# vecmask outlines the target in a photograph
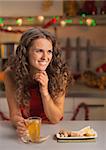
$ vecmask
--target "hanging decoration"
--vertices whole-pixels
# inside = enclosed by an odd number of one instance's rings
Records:
[[[11,30],[0,28],[0,32],[13,33],[23,33],[25,31],[17,30],[12,30],[11,28]]]
[[[74,26],[72,25],[81,26],[91,26],[102,25],[106,25],[106,21],[101,17],[103,15],[106,14],[106,1],[104,0],[102,3],[101,8],[99,8],[99,19],[95,16],[97,13],[97,9],[95,3],[97,2],[93,0],[87,0],[83,2],[83,5],[81,9],[80,9],[78,1],[71,0],[73,1],[67,0],[69,1],[63,1],[64,16],[44,16],[46,17],[39,15],[41,16],[37,16],[19,17],[0,17],[0,31],[2,32],[17,33],[21,33],[25,32],[20,28],[22,27],[26,27],[30,28],[38,26],[40,26],[44,28],[48,28],[52,26],[55,28],[57,26],[63,26],[61,27],[70,26]],[[43,8],[46,12],[53,4],[53,0],[44,0],[42,3],[42,10]],[[102,19],[101,23],[100,20],[100,19]],[[19,30],[18,28],[19,25]],[[100,17],[100,13],[101,15]],[[77,14],[77,18],[76,16]],[[24,29],[25,31],[25,28]]]
[[[56,24],[57,21],[56,18],[54,18],[52,19],[43,26],[43,28],[47,28],[54,24]]]
[[[81,108],[84,108],[85,112],[85,120],[89,120],[89,109],[87,104],[82,102],[83,103],[80,103],[76,109],[72,118],[71,119],[71,120],[75,120]]]
[[[0,31],[2,32],[17,33],[21,33],[25,32],[20,28],[22,27],[26,27],[31,28],[36,26],[40,26],[44,28],[48,28],[52,26],[54,27],[57,26],[62,26],[62,27],[75,25],[79,26],[79,25],[81,26],[86,25],[84,26],[88,26],[105,25],[106,23],[105,19],[104,21],[103,19],[102,23],[99,22],[96,17],[91,15],[89,16],[84,13],[85,11],[81,11],[84,12],[80,15],[82,16],[73,17],[69,16],[50,16],[46,17],[42,16],[28,17],[10,17],[0,17]],[[85,1],[84,5],[82,10],[84,10],[86,7],[87,14],[92,14],[90,13],[94,12],[92,11],[97,9],[92,9],[90,8],[95,8],[94,1]],[[104,14],[106,13],[106,1],[104,1],[102,6],[101,9],[101,13]],[[86,4],[88,4],[91,6],[86,6]],[[97,12],[95,11],[94,11],[95,13]],[[18,28],[19,25],[19,30]]]

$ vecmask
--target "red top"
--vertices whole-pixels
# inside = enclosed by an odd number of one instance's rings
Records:
[[[26,109],[21,108],[22,114],[24,118],[30,117],[37,116],[42,118],[42,122],[49,123],[50,123],[49,119],[47,118],[44,111],[43,106],[41,95],[39,90],[38,87],[37,87],[30,89],[31,98],[30,101],[30,105],[29,116]],[[60,120],[61,120],[64,118],[62,117]]]
[[[34,89],[31,89],[30,91],[31,95],[30,106],[30,116],[38,116],[42,118],[42,120],[48,120],[44,112],[43,105],[40,93],[38,89],[38,88]]]
[[[31,97],[30,101],[30,105],[29,116],[33,117],[31,116],[37,116],[42,118],[42,121],[48,121],[48,119],[45,114],[44,112],[43,105],[40,93],[38,88],[34,88],[30,90]],[[26,113],[25,109],[21,109],[22,113],[24,118],[27,118],[27,115],[24,114],[26,114],[25,111]]]

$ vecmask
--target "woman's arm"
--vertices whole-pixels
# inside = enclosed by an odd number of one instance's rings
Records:
[[[45,96],[43,93],[41,94],[44,110],[47,117],[52,123],[56,123],[60,121],[60,120],[63,116],[64,112],[64,102],[65,94],[61,95],[60,95],[56,98],[53,100],[50,95],[48,91],[48,95],[47,92]]]
[[[22,137],[26,130],[25,120],[22,116],[20,109],[17,104],[16,99],[16,95],[15,97],[16,93],[16,86],[13,73],[10,69],[7,69],[5,72],[5,78],[4,82],[5,86],[6,95],[9,108],[10,118],[13,125],[17,128],[17,132],[19,137]]]
[[[46,72],[45,71],[41,71],[43,72],[36,73],[33,78],[37,81],[39,82],[40,91],[42,99],[44,110],[45,113],[47,117],[52,123],[56,123],[60,121],[60,120],[63,116],[64,108],[64,103],[65,93],[58,94],[58,97],[54,97],[56,98],[52,99],[48,91],[48,77]]]
[[[16,121],[15,123],[16,119],[16,116],[18,116],[22,117],[21,113],[16,101],[16,96],[15,98],[16,92],[15,94],[16,90],[16,86],[13,73],[9,68],[5,70],[5,77],[4,81],[6,94],[8,104],[9,108],[10,118],[13,124],[16,125]]]

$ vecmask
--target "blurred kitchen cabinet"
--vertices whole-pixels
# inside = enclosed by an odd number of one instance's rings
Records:
[[[106,114],[105,116],[106,108],[106,104],[105,100],[106,102],[106,98],[91,98],[93,97],[86,98],[82,97],[84,98],[78,97],[80,98],[75,98],[74,100],[74,104],[75,108],[73,109],[77,108],[80,103],[84,103],[88,105],[89,113],[88,111],[89,119],[90,120],[106,120]],[[83,108],[80,108],[77,118],[77,120],[81,120],[83,116],[84,119],[84,113],[85,113]]]
[[[82,97],[66,97],[65,100],[64,115],[64,120],[70,120],[72,119],[74,115],[77,110],[78,106],[82,103],[87,104],[88,106],[88,116],[89,120],[106,120],[106,98],[100,98],[88,97],[90,98]],[[75,120],[84,120],[85,118],[85,109],[82,107],[81,107],[78,112],[77,116],[76,116]]]
[[[74,106],[74,98],[72,97],[67,97],[65,98],[64,109],[64,120],[70,120],[71,119],[73,115],[73,112],[74,108],[73,110]]]

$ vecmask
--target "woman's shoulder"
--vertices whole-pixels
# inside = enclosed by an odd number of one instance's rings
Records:
[[[4,80],[7,81],[15,82],[14,72],[12,71],[10,67],[6,68],[4,71],[4,76],[5,74]]]
[[[13,72],[10,67],[7,67],[4,71],[5,76],[10,76],[14,73]]]
[[[4,76],[4,83],[5,87],[6,95],[10,96],[14,96],[16,89],[16,83],[14,75],[13,76],[14,72],[10,69],[12,68],[6,68],[4,72],[5,73]]]

